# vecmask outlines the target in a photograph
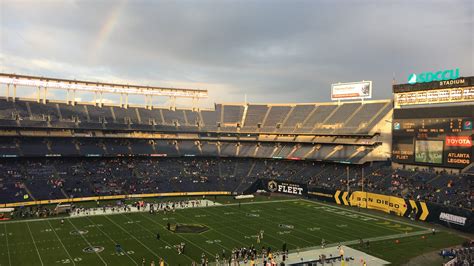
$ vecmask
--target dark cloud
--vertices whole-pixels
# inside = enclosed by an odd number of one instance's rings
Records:
[[[246,93],[252,102],[304,102],[329,100],[330,84],[334,82],[374,80],[374,98],[391,98],[391,83],[394,74],[398,82],[404,82],[410,72],[459,67],[464,75],[473,75],[474,5],[472,1],[200,1],[88,1],[1,1],[1,54],[5,57],[22,58],[25,65],[2,60],[2,69],[43,75],[72,76],[85,79],[105,77],[115,77],[135,83],[201,86],[211,86],[211,95],[215,101],[241,101]],[[67,65],[69,69],[44,64],[28,66],[28,59]]]

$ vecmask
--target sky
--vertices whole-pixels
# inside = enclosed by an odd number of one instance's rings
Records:
[[[331,83],[373,80],[373,99],[387,99],[392,97],[391,89],[392,81],[405,84],[408,74],[458,68],[462,76],[474,76],[474,1],[447,0],[405,1],[312,0],[308,1],[251,0],[197,0],[193,1],[109,0],[0,0],[0,72],[86,80],[209,90],[209,97],[204,104],[240,102],[264,103],[329,102]],[[64,98],[64,92],[51,89],[49,97]],[[141,97],[131,97],[131,101],[144,102]],[[167,104],[167,99],[157,99],[157,103]],[[116,101],[116,97],[108,94],[109,101]],[[26,90],[19,92],[29,96],[32,92]],[[85,98],[91,95],[78,95]]]

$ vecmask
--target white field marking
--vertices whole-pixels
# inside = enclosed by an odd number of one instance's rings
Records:
[[[291,237],[299,239],[299,240],[307,243],[311,244],[313,243],[300,237],[294,234],[290,234]],[[272,238],[278,241],[279,242],[285,242],[280,239],[276,237],[275,237],[271,234],[266,235],[269,236],[266,238]],[[295,229],[291,229],[295,231],[295,232],[299,232],[305,235],[308,233],[301,230]],[[240,225],[253,230],[254,228],[244,225]],[[269,221],[268,222],[276,225],[278,224],[277,222]],[[261,219],[258,215],[258,217],[254,217],[260,219],[260,220],[265,218],[262,217]],[[242,211],[238,211],[245,214],[247,213],[243,211]],[[235,231],[236,231],[235,229],[231,228],[229,228]],[[272,215],[271,217],[273,218],[274,216]],[[261,242],[266,242],[266,240],[264,241]],[[277,230],[276,232],[278,232]]]
[[[370,217],[365,216],[365,214],[353,214],[359,216],[357,218],[347,215],[343,214],[345,213],[352,214],[352,213],[353,212],[345,211],[339,212],[338,209],[326,206],[313,206],[320,212],[322,207],[324,212],[325,210],[329,216],[330,215],[337,217],[341,217],[348,220],[353,220],[365,225],[370,225],[369,229],[370,228],[373,227],[377,227],[381,228],[385,230],[389,230],[393,231],[394,234],[399,233],[400,233],[400,231],[384,226],[382,226],[377,223],[374,222],[377,220],[381,220],[385,219],[381,217],[377,218],[372,218],[371,217],[369,221],[361,218],[368,218]],[[336,228],[343,228],[346,226],[341,226],[339,225],[335,227],[331,227],[329,230],[341,232],[345,232]],[[346,232],[346,234],[348,234],[354,236],[353,234],[350,234]],[[330,211],[327,210],[332,210]]]
[[[74,265],[75,265],[75,261],[74,260],[66,248],[62,241],[59,237],[55,230],[53,228],[49,220],[47,221],[50,227],[54,233],[56,237],[57,238],[64,249],[66,253],[69,257],[71,260],[73,264]]]
[[[108,265],[107,264],[100,254],[98,252],[94,252],[100,259],[104,264],[104,265]],[[83,236],[85,235],[79,234],[83,239],[89,246],[90,247],[92,248],[93,247],[89,241]],[[77,227],[71,222],[72,221],[68,219],[69,223],[73,226],[76,231],[79,231]]]
[[[100,228],[102,226],[96,226],[97,229],[104,235],[114,244],[118,243],[115,241],[106,233]],[[131,260],[132,260],[135,265],[138,265],[138,263],[134,260],[131,257],[127,252],[124,252],[127,257]],[[92,224],[96,225],[96,224],[90,217],[86,217]]]
[[[30,228],[29,223],[27,223],[27,227],[30,235],[32,239],[34,245],[39,258],[42,266],[43,265],[44,265],[38,249],[35,241]]]
[[[419,228],[428,230],[427,228],[400,221],[395,220],[376,215],[369,214],[363,213],[359,213],[353,210],[352,210],[315,201],[303,199],[287,199],[285,200],[275,200],[265,201],[249,202],[241,203],[241,205],[249,205],[262,204],[271,203],[286,202],[301,201],[305,201],[311,204],[329,207],[330,208],[334,208],[353,213],[359,215],[363,215],[377,219],[385,220],[389,220],[397,223],[401,223],[410,226],[414,226]],[[15,223],[33,221],[39,221],[47,219],[64,219],[77,218],[75,217],[55,217],[53,218],[49,218],[33,219],[17,221],[7,221],[4,223],[10,223],[8,222]],[[206,208],[218,207],[235,206],[240,204],[238,203],[234,203],[230,204],[226,204],[213,206],[213,205],[206,207],[202,207],[203,209]],[[110,215],[116,215],[116,213]]]
[[[360,223],[378,227],[382,228],[386,230],[389,229],[394,231],[394,234],[401,232],[399,231],[382,226],[375,223],[368,222],[364,220],[349,217],[336,212],[328,212],[328,214],[330,214],[334,216],[340,216],[349,219],[360,221]],[[326,230],[330,230],[329,231],[341,232],[344,234],[356,237],[355,235],[342,231],[344,230],[338,229],[342,227],[336,226],[336,227],[332,227]],[[347,211],[343,208],[339,208],[347,212],[350,212],[358,215],[364,218],[365,214],[366,213],[362,214],[358,213],[354,211]],[[333,206],[321,204],[324,206],[321,208],[325,208],[337,210],[338,209],[337,207],[332,208]],[[304,204],[306,205],[304,206],[311,206],[310,202],[314,204],[312,205],[316,205],[320,203],[318,202],[307,201],[309,202]],[[378,220],[384,220],[385,218],[373,215],[372,217],[376,218]],[[298,232],[300,230],[294,229]],[[299,219],[298,219],[298,221],[303,221]],[[322,234],[325,231],[321,231]],[[303,200],[306,201],[308,200]],[[330,233],[325,233],[328,234]],[[337,237],[340,238],[342,237]]]
[[[122,230],[123,231],[129,235],[144,247],[158,258],[160,258],[161,257],[146,245],[129,232],[127,231],[121,226],[108,217],[107,216],[103,216],[107,219]]]
[[[81,216],[67,216],[63,217],[52,217],[44,218],[32,219],[16,220],[2,221],[2,223],[7,223],[5,224],[12,223],[35,222],[37,222],[47,220],[71,219],[82,218],[82,216]],[[269,200],[253,202],[245,202],[241,203],[241,205],[265,204],[270,203],[288,202],[302,200],[300,199],[287,199],[285,200]],[[231,206],[235,206],[239,205],[239,203],[231,203],[229,204],[214,205],[204,206],[197,206],[199,207],[190,208],[188,209],[207,208],[214,208]],[[124,213],[107,213],[105,214],[100,214],[96,216],[116,215],[122,214]],[[133,212],[128,212],[125,214],[130,213],[135,213]]]
[[[360,214],[360,213],[350,209],[332,205],[325,203],[324,203],[317,201],[313,201],[305,199],[300,199],[311,203],[339,209],[357,214],[362,215],[363,215],[379,219],[391,221],[397,223],[404,224],[410,226],[418,227],[419,229],[430,230],[428,227],[423,226],[409,223],[404,221],[400,221],[393,219],[375,215],[366,213]]]
[[[238,242],[244,246],[244,247],[248,245],[248,242],[247,244],[240,241],[240,240],[232,238],[226,235],[221,233],[218,231],[214,229],[210,228],[212,230],[215,232],[216,232],[225,237],[233,240],[234,241]],[[239,232],[231,227],[228,227],[228,229],[232,230],[240,234],[242,232]],[[215,216],[215,214],[211,213],[210,214],[211,216]],[[210,213],[208,211],[204,210],[203,211]]]
[[[349,235],[352,237],[356,237],[355,235],[351,234],[348,233],[342,230],[338,229],[340,227],[332,227],[326,230],[337,232],[339,233],[340,232],[343,234]],[[302,204],[306,206],[312,206],[315,204],[307,203],[299,202]],[[320,231],[320,234],[332,235],[334,235],[325,231]],[[297,221],[302,222],[306,222],[306,220],[297,219]],[[303,232],[303,231],[298,229],[294,229],[294,230],[299,232]],[[337,215],[339,214],[335,213],[330,212],[329,214]],[[343,240],[345,239],[342,237],[337,237],[340,238]],[[275,211],[271,209],[269,211],[273,212]],[[370,223],[364,222],[365,224],[369,224]],[[385,229],[388,229],[384,227],[382,227]],[[361,217],[364,215],[360,215]],[[324,207],[327,208],[329,207]],[[347,216],[346,218],[348,218]]]
[[[199,249],[200,249],[204,252],[208,254],[212,257],[213,257],[213,254],[203,249],[198,245],[197,245],[193,242],[190,240],[184,238],[178,234],[175,235],[186,241],[187,241],[191,243]],[[164,228],[166,228],[162,225],[157,223],[150,218],[145,215],[142,213],[139,214],[143,216],[143,217]],[[153,234],[153,232],[146,228],[142,225],[138,225],[144,228],[146,230]],[[182,254],[184,255],[193,261],[194,260],[185,254]],[[165,241],[165,243],[168,243],[169,245],[171,244]],[[126,216],[125,214],[124,216]],[[173,246],[172,244],[171,246]]]
[[[6,224],[4,224],[5,235],[6,239],[7,249],[8,257],[9,265],[11,266],[12,264],[11,265],[11,260],[9,248],[8,233],[7,234]]]
[[[212,229],[213,228],[208,227],[209,229],[214,231],[215,232],[236,242],[238,242],[244,246],[246,246],[245,244],[235,239],[230,238],[223,234],[217,231]],[[214,244],[216,244],[220,246],[224,249],[230,251],[228,248],[217,242]],[[184,215],[177,213],[176,214],[181,216],[185,218],[187,218]],[[204,235],[200,235],[208,239],[208,240],[212,240],[210,239]],[[191,219],[194,221],[199,222],[195,219]],[[154,222],[153,219],[152,221]]]
[[[420,228],[420,229],[424,229],[428,230],[428,228],[417,225],[412,224],[405,222],[399,221],[384,217],[365,213],[362,214],[352,210],[341,207],[323,203],[321,202],[298,198],[298,199],[273,200],[266,201],[248,202],[240,203],[242,205],[249,205],[262,204],[273,203],[286,202],[301,201],[305,201],[311,204],[320,205],[332,208],[334,208],[360,215],[364,215],[370,217],[383,220],[389,220],[396,223],[399,223]],[[54,218],[49,218],[33,219],[17,221],[6,221],[3,223],[17,223],[33,221],[40,221],[48,219],[66,219],[79,218],[77,217],[52,217]],[[232,204],[213,205],[206,207],[194,207],[197,208],[213,208],[231,206],[236,206],[240,204],[238,203],[230,203]],[[107,214],[103,215],[116,215],[120,213],[112,213],[111,214]]]
[[[345,219],[358,221],[359,222],[363,224],[365,224],[382,228],[385,230],[391,230],[397,233],[401,232],[399,231],[382,226],[367,221],[363,219],[354,218],[349,216],[345,216],[344,214],[339,213],[335,211],[328,211],[328,215],[329,214],[333,216],[340,216],[345,218]],[[339,224],[328,230],[340,232],[344,233],[345,232],[336,228],[343,228],[348,226],[343,224]],[[325,206],[322,207],[314,206],[316,208],[325,208],[333,210],[338,210],[335,208],[333,208]],[[354,214],[361,217],[368,217],[364,215],[366,214],[355,213]],[[305,203],[304,206],[308,206],[310,207],[316,204]],[[375,219],[369,218],[372,220],[382,220],[385,218],[379,217],[377,219],[373,218]],[[352,234],[348,235],[354,236],[356,236]]]
[[[291,237],[299,239],[299,240],[307,243],[311,244],[313,243],[302,238],[297,236],[294,234],[290,234]],[[294,228],[293,230],[297,232],[299,232],[306,236],[307,232],[304,231]],[[272,236],[270,233],[267,237],[275,239],[280,242],[282,240]],[[271,221],[267,221],[270,223],[276,224],[277,225],[278,223]],[[246,214],[246,212],[238,210],[237,210],[238,212]],[[255,218],[259,219],[263,219],[265,218],[257,217]],[[242,225],[248,228],[253,229],[248,226]]]
[[[431,233],[431,231],[427,230],[429,231],[422,231],[412,232],[407,234],[403,233],[393,235],[381,236],[377,237],[365,238],[363,240],[364,242],[369,241],[373,243],[380,241],[396,239],[427,234]],[[360,239],[356,239],[358,240],[350,240],[341,242],[331,243],[326,244],[325,247],[335,247],[339,245],[343,245],[347,246],[352,245],[359,244]],[[302,251],[310,249],[321,249],[321,246],[309,246],[311,247],[306,247],[299,250]],[[297,251],[295,250],[289,250],[292,251]]]
[[[302,238],[297,236],[294,234],[290,234],[291,237],[299,239],[299,240],[307,243],[311,244],[313,243]],[[280,239],[275,237],[274,237],[270,234],[267,236],[276,240],[279,242],[285,242]],[[299,232],[305,235],[308,233],[301,230],[295,229],[293,229],[294,231]],[[291,200],[287,200],[273,201],[276,202],[281,202],[294,201],[299,199],[293,199]],[[247,212],[237,209],[236,211],[240,213],[247,214],[248,214]],[[244,225],[241,226],[243,226],[250,229],[255,229],[248,226]],[[261,219],[265,219],[258,216],[254,218]],[[236,230],[231,227],[228,229],[230,229],[237,232]],[[270,221],[268,222],[272,223],[277,224],[277,223]],[[272,201],[266,201],[268,203]],[[234,206],[239,204],[233,204]],[[271,216],[272,218],[275,216]],[[226,205],[229,206],[230,204]]]

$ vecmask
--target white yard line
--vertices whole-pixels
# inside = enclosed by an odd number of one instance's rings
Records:
[[[75,265],[75,261],[74,260],[66,248],[62,241],[59,237],[58,235],[52,226],[49,220],[47,221],[51,229],[60,243],[64,249],[66,253],[69,257],[70,258],[72,263],[74,264],[72,265]]]
[[[325,230],[323,230],[319,231],[317,237],[320,238],[324,238],[323,235],[327,235],[327,238],[335,237],[340,238],[344,238],[337,235],[340,233],[352,236],[354,236],[354,235],[339,229],[336,227],[332,227]],[[312,226],[315,222],[319,224],[320,220],[316,221],[305,219],[297,219],[302,215],[295,215],[291,217],[298,223],[295,224],[301,225],[311,223],[308,225]],[[294,231],[297,232],[304,234],[304,235],[309,234],[313,235],[313,233],[311,232],[306,231],[293,228]],[[313,242],[304,240],[307,242],[310,242],[310,244],[313,244]],[[277,211],[269,210],[269,212],[275,212]],[[274,217],[279,217],[271,215],[272,219]],[[300,238],[294,235],[292,235],[295,237]],[[336,234],[332,233],[336,231]]]
[[[104,235],[115,245],[117,242],[114,240],[98,226],[95,226],[95,228],[96,228]],[[132,260],[135,265],[139,265],[138,264],[127,252],[124,252],[127,257],[131,260]],[[91,219],[89,218],[91,217],[86,217],[92,224],[96,225],[96,223]]]
[[[430,232],[428,228],[412,224],[407,222],[399,221],[392,219],[380,216],[364,213],[356,212],[355,210],[351,210],[341,207],[328,204],[322,203],[318,201],[313,201],[305,199],[293,199],[289,200],[269,201],[262,201],[266,203],[277,202],[282,202],[301,201],[305,201],[310,203],[315,204],[323,205],[328,207],[332,207],[364,216],[372,217],[381,220],[386,220],[391,221],[395,223],[416,227],[420,229],[425,229],[422,231],[405,234],[399,233],[401,234],[394,234],[386,236],[388,237],[400,237],[409,236],[412,234],[418,235],[425,234],[428,232]],[[366,222],[361,220],[362,223],[373,226],[374,224]],[[239,204],[227,204],[221,206],[234,206]],[[249,202],[248,204],[253,204],[258,202]],[[306,233],[300,230],[295,230],[304,233]],[[381,226],[375,225],[382,228],[387,229]],[[341,232],[343,230],[335,230]],[[357,241],[356,239],[351,241]],[[303,240],[307,243],[308,241]]]
[[[5,235],[7,248],[8,257],[9,265],[11,266],[12,264],[11,265],[11,260],[9,248],[8,233],[6,228],[6,224],[4,224]]]
[[[164,226],[160,224],[154,220],[150,218],[143,215],[143,217],[160,226],[162,227]],[[231,250],[224,246],[219,243],[215,243],[220,246],[224,249],[229,251]],[[188,217],[184,217],[186,216],[179,214],[177,211],[175,214],[185,218],[190,218]],[[238,241],[238,240],[227,237],[230,239],[237,242],[241,243],[243,242]],[[211,239],[203,235],[200,235],[203,237],[209,240],[211,240]],[[195,219],[190,219],[197,222],[198,223],[200,222]],[[222,235],[224,234],[219,233],[218,231],[214,230],[214,232],[218,233]],[[213,255],[211,253],[207,252],[209,255],[210,253],[213,258]],[[187,239],[189,241],[195,245],[194,243]],[[227,236],[224,235],[226,238]]]
[[[153,234],[154,233],[140,224],[139,225],[147,231]],[[174,246],[173,245],[166,241],[162,239],[159,239],[162,241],[166,243],[170,246]],[[154,221],[144,215],[142,214],[144,213],[140,213],[143,217],[152,221],[153,223]],[[195,261],[192,258],[185,254],[181,254],[183,255],[190,259],[191,261]],[[190,241],[188,241],[194,244],[192,245],[196,245],[199,249],[200,248],[199,246]],[[212,257],[212,254],[204,250],[203,251],[211,255]],[[124,215],[127,219],[132,220],[125,215]],[[161,226],[161,227],[165,227],[163,225],[159,224],[157,224]]]
[[[204,252],[208,254],[212,257],[214,255],[204,249],[201,248],[200,245],[199,245],[195,243],[190,240],[183,237],[178,234],[175,234],[175,236],[177,236],[185,241],[187,241],[191,243],[198,248]],[[151,233],[153,233],[153,232],[143,226],[139,224],[139,226],[140,226]],[[145,218],[149,220],[151,220],[151,218],[147,217],[142,213],[140,214]],[[164,226],[160,224],[159,225],[164,228]]]
[[[121,226],[108,217],[107,216],[103,216],[107,219],[122,230],[123,231],[129,235],[144,247],[158,258],[162,258],[161,257],[146,245],[137,238],[132,234],[126,230]]]
[[[272,238],[278,241],[279,242],[286,242],[276,237],[275,237],[271,234],[267,234],[265,235],[269,238]],[[313,243],[299,237],[295,235],[291,235],[291,237],[299,239],[301,241],[303,241],[310,244],[314,244]],[[255,230],[255,228],[242,224],[240,225],[244,227],[253,230]],[[241,213],[246,214],[249,212],[243,211],[242,211],[239,209],[237,209],[236,212],[240,212]],[[236,231],[234,232],[240,233],[242,233],[236,230],[231,227],[229,227],[229,230]],[[264,218],[258,217],[258,220],[264,220]],[[300,232],[303,232],[301,233],[306,234],[306,232],[298,231]],[[272,222],[271,223],[277,224],[278,223]],[[211,213],[211,215],[216,215]],[[271,221],[267,221],[269,222]],[[299,230],[295,230],[297,231]],[[262,241],[263,243],[263,240]]]
[[[85,235],[79,234],[83,239],[89,246],[90,247],[92,248],[93,247],[91,243],[83,236]],[[98,252],[94,252],[100,259],[104,264],[105,265],[107,265],[106,261],[102,258]],[[72,223],[70,219],[68,219],[69,223],[73,226],[76,231],[79,231],[77,227]]]
[[[27,222],[27,227],[30,235],[32,239],[34,245],[39,258],[42,266],[43,265],[44,265],[38,249],[35,241],[30,228],[29,224]]]
[[[356,218],[355,218],[343,216],[337,213],[329,212],[326,214],[334,216],[332,217],[338,217],[342,218],[347,219],[351,222],[356,222],[360,223],[364,225],[371,225],[365,230],[374,232],[373,231],[371,227],[373,226],[378,227],[379,227],[387,231],[392,231],[395,233],[400,233],[400,231],[383,226],[375,223],[369,222]],[[333,228],[328,228],[329,231],[333,231],[352,236],[355,236],[356,238],[360,238],[355,235],[347,232],[343,230],[337,229],[337,227],[331,227]],[[307,221],[308,220],[302,219],[296,219],[297,218],[301,216],[302,215],[298,215],[294,216],[297,221],[302,223],[306,223]],[[357,215],[358,215],[362,217],[366,215],[358,213],[357,213]],[[376,220],[381,220],[384,218],[379,218]],[[274,210],[269,210],[272,211]],[[322,210],[317,210],[320,211]]]
[[[248,245],[249,244],[244,243],[237,239],[235,239],[224,234],[218,231],[213,228],[209,227],[209,230],[211,230],[231,240],[240,244],[244,247]],[[177,212],[176,214],[186,218],[188,218],[181,214],[180,214]],[[192,219],[192,220],[198,222],[199,224],[199,221],[195,219]],[[218,245],[222,246],[221,244]],[[211,215],[213,215],[212,212]],[[228,249],[226,248],[225,248],[226,250]],[[228,228],[231,229],[233,228]],[[208,211],[207,213],[209,213]],[[230,249],[229,250],[230,252]]]
[[[299,240],[310,244],[314,244],[313,243],[295,235],[290,235],[291,237],[299,239]],[[277,237],[273,236],[270,234],[268,234],[268,237],[276,240],[279,242],[285,242],[283,241]],[[245,216],[248,212],[247,211],[243,211],[239,209],[236,209],[236,211],[244,214]],[[308,233],[297,229],[292,229],[295,231],[299,232],[303,234],[307,234]],[[257,217],[258,220],[262,220],[262,222],[265,222],[265,220],[263,217]],[[272,221],[266,221],[266,222],[271,223],[276,225],[279,223]],[[253,229],[255,229],[248,226],[241,224],[241,226],[243,226],[247,228]]]

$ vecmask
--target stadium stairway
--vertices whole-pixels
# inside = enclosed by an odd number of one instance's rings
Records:
[[[432,183],[440,179],[441,177],[442,179],[442,175],[438,174],[437,175],[430,179],[431,180],[426,181],[427,185],[428,184]]]
[[[66,192],[65,192],[63,188],[60,188],[61,193],[63,194],[65,198],[70,198]]]
[[[461,173],[470,175],[474,175],[474,162],[470,164],[461,171]]]

